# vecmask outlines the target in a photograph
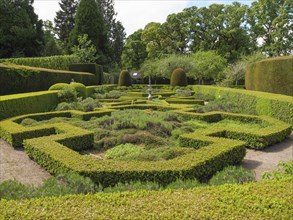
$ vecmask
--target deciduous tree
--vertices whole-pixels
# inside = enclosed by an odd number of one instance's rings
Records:
[[[146,59],[147,58],[146,45],[142,40],[141,38],[143,30],[139,28],[139,30],[135,32],[126,39],[126,43],[123,49],[121,60],[122,58],[122,64],[124,68],[130,69],[139,70],[142,64]]]

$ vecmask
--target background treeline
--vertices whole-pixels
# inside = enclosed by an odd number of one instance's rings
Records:
[[[245,76],[246,66],[251,63],[264,59],[268,57],[292,55],[293,39],[290,33],[293,27],[292,21],[293,17],[292,12],[293,2],[288,0],[259,0],[252,3],[250,6],[235,2],[226,5],[222,4],[212,4],[208,7],[204,7],[198,8],[194,6],[186,9],[179,13],[169,15],[164,23],[149,22],[144,29],[140,29],[128,36],[125,42],[121,58],[123,67],[133,71],[139,71],[144,77],[151,76],[158,82],[163,81],[155,79],[169,79],[172,71],[177,67],[185,68],[191,83],[209,84],[217,83],[223,86],[234,86],[243,85]]]
[[[217,83],[227,86],[234,86],[243,85],[246,65],[267,57],[291,55],[293,46],[292,31],[293,27],[292,0],[260,0],[253,2],[249,6],[236,2],[229,4],[212,4],[208,7],[190,7],[176,14],[169,15],[164,23],[151,22],[142,29],[137,30],[125,39],[126,35],[122,23],[116,19],[113,0],[61,0],[59,9],[53,22],[39,20],[33,9],[33,0],[0,0],[0,58],[48,56],[56,55],[73,54],[79,58],[79,62],[95,62],[104,66],[104,72],[109,73],[109,79],[117,78],[121,68],[130,70],[130,72],[139,71],[144,78],[151,76],[160,82],[165,83],[164,79],[169,79],[172,71],[177,67],[184,68],[191,83]]]
[[[260,0],[252,3],[251,6],[243,5],[238,2],[234,2],[228,5],[220,4],[213,4],[208,7],[198,8],[194,6],[186,9],[179,13],[169,15],[164,23],[160,23],[152,22],[146,25],[144,29],[138,30],[127,38],[122,55],[122,62],[125,67],[139,69],[146,59],[156,59],[161,58],[169,54],[188,54],[203,50],[204,51],[213,50],[226,59],[230,63],[237,61],[241,56],[251,54],[257,52],[263,52],[269,56],[289,55],[292,51],[293,39],[290,33],[293,27],[292,19],[293,19],[292,11],[293,5],[292,1],[286,0]]]
[[[108,66],[112,66],[119,65],[125,36],[124,28],[120,21],[116,21],[116,13],[114,9],[114,0],[61,0],[60,4],[60,9],[56,14],[54,24],[50,21],[44,21],[40,20],[34,11],[33,4],[34,0],[0,0],[0,58],[25,57],[48,56],[57,55],[72,54],[72,48],[78,45],[78,37],[86,34],[89,42],[95,46],[96,62]]]

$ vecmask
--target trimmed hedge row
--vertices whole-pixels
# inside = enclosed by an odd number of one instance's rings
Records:
[[[86,85],[93,85],[97,84],[96,76],[90,73],[80,72],[65,71],[48,69],[31,67],[24,66],[0,64],[0,95],[13,94],[18,93],[48,90],[49,87],[56,83],[62,83],[60,82],[68,83],[72,81],[73,78],[76,83],[77,81]]]
[[[59,172],[64,172],[64,170],[70,170],[89,177],[94,181],[104,186],[114,185],[119,182],[126,182],[139,180],[142,181],[154,181],[164,185],[174,181],[179,178],[196,178],[201,180],[206,179],[217,171],[222,169],[228,165],[239,163],[245,157],[245,148],[243,142],[239,141],[229,140],[225,143],[215,143],[203,148],[198,149],[192,153],[186,154],[170,160],[164,161],[149,162],[135,161],[130,161],[98,160],[95,158],[87,156],[83,156],[76,152],[52,140],[52,136],[38,138],[25,140],[24,145],[27,155],[51,173],[55,174]]]
[[[93,85],[101,85],[103,80],[103,69],[101,65],[90,63],[87,64],[83,63],[77,63],[69,65],[69,69],[70,71],[79,72],[85,72],[94,74],[96,77],[95,84]]]
[[[240,185],[234,184],[228,184],[220,186],[201,187],[185,190],[141,191],[117,193],[102,193],[83,195],[74,195],[59,197],[37,198],[26,200],[0,200],[0,218],[5,219],[78,219],[179,219],[285,219],[292,219],[293,201],[292,194],[287,192],[292,188],[292,178],[288,179],[278,181],[274,180]]]
[[[202,86],[196,85],[191,87],[195,93],[206,94],[213,96],[217,99],[224,98],[232,102],[237,104],[238,108],[241,109],[242,113],[246,114],[265,115],[273,117],[281,120],[288,123],[293,124],[293,97],[283,95],[268,93],[254,91],[250,91],[238,89],[227,88],[212,86]]]
[[[171,104],[188,104],[192,105],[196,104],[200,105],[204,105],[204,101],[203,100],[199,100],[187,98],[186,100],[186,98],[182,98],[176,97],[177,98],[171,97],[172,98],[167,98],[164,100]]]
[[[258,150],[272,145],[280,142],[290,135],[292,128],[289,124],[283,122],[276,119],[265,116],[253,116],[218,112],[212,112],[206,115],[209,116],[205,118],[200,115],[201,120],[211,121],[211,117],[214,113],[213,123],[225,119],[229,119],[238,121],[246,123],[260,123],[267,126],[265,127],[253,132],[243,130],[242,128],[226,127],[216,127],[204,129],[197,130],[192,133],[181,135],[179,139],[181,146],[193,147],[191,146],[199,147],[203,146],[208,145],[211,140],[211,137],[221,137],[230,139],[239,140],[245,141],[245,146],[254,149]],[[190,114],[191,117],[198,118],[199,113],[194,115]],[[224,142],[221,138],[219,142]],[[217,140],[213,141],[217,143]]]
[[[293,96],[293,56],[287,56],[285,57],[280,57],[267,59],[248,65],[246,69],[245,80],[245,85],[246,89],[251,90],[261,91],[282,94]]]
[[[33,127],[25,127],[19,124],[22,120],[26,118],[30,118],[38,121],[47,120],[56,117],[78,118],[82,120],[88,120],[92,117],[101,117],[105,115],[109,115],[115,110],[105,109],[100,109],[93,112],[83,112],[74,110],[55,112],[42,113],[30,114],[20,116],[12,118],[7,120],[1,121],[0,128],[0,137],[4,139],[7,142],[14,147],[19,147],[23,146],[23,141],[26,139],[45,136],[59,133],[58,127],[63,127],[61,126],[55,126],[49,125]],[[61,125],[64,123],[58,123]]]
[[[69,70],[69,65],[74,63],[78,63],[79,62],[79,58],[75,56],[69,55],[66,55],[62,56],[58,56],[42,57],[22,58],[16,58],[0,59],[0,63],[12,63],[14,64],[28,66],[33,67],[37,67],[50,69],[59,70]]]
[[[126,182],[138,180],[143,181],[153,181],[163,184],[167,184],[179,178],[196,178],[202,180],[209,178],[212,174],[228,165],[238,163],[245,157],[245,142],[242,141],[220,138],[230,130],[216,130],[209,133],[191,134],[184,135],[180,137],[180,142],[183,147],[191,147],[197,149],[191,153],[179,156],[171,160],[151,162],[135,161],[95,160],[95,158],[81,155],[71,149],[79,150],[86,149],[90,145],[88,136],[84,137],[76,134],[73,128],[69,127],[65,124],[56,124],[48,126],[41,126],[33,128],[26,128],[16,123],[27,117],[35,119],[42,117],[54,117],[61,113],[64,116],[77,117],[74,115],[86,115],[87,113],[76,111],[67,111],[58,113],[26,115],[3,121],[0,126],[0,136],[14,146],[19,146],[23,140],[25,149],[30,158],[31,158],[50,172],[54,174],[70,170],[91,178],[96,182],[105,186],[112,185],[119,182]],[[274,119],[264,118],[253,116],[248,116],[242,115],[223,113],[212,113],[222,118],[227,117],[246,120],[257,120],[268,122],[268,129],[264,128],[267,133],[265,133],[262,128],[259,132],[261,137],[265,140],[271,141],[269,144],[279,141],[291,132],[291,127],[285,123]],[[231,138],[247,140],[252,136],[244,132],[236,131],[232,130]],[[92,112],[90,116],[97,116],[107,114],[114,110],[105,109],[100,112]],[[201,114],[180,112],[190,117],[195,118]],[[51,134],[57,133],[58,134],[44,137],[38,137],[46,134],[44,132]],[[76,140],[79,143],[88,143],[83,145],[75,144]],[[32,139],[34,131],[37,138]],[[79,134],[86,133],[79,129]],[[213,115],[210,113],[202,115]]]
[[[38,92],[21,94],[2,96],[0,96],[0,120],[1,120],[19,115],[20,115],[39,112],[44,112],[52,110],[58,103],[57,91],[47,91],[43,92]]]
[[[175,92],[159,92],[157,93],[152,93],[153,97],[154,95],[158,95],[162,97],[169,97],[176,94]],[[127,92],[127,94],[131,96],[142,97],[148,97],[148,93],[134,92]]]
[[[67,124],[56,124],[48,126],[41,126],[34,128],[27,128],[15,123],[26,117],[35,118],[39,118],[43,115],[46,118],[55,116],[59,113],[51,113],[49,114],[39,114],[18,117],[13,119],[2,121],[0,128],[0,134],[2,138],[6,140],[14,146],[18,146],[24,138],[24,145],[27,155],[51,173],[56,173],[70,170],[91,178],[96,182],[105,186],[112,185],[119,182],[127,182],[136,180],[145,181],[155,181],[159,183],[164,184],[174,181],[178,178],[191,178],[206,179],[219,170],[226,166],[240,162],[243,158],[245,154],[244,142],[232,140],[227,140],[224,144],[219,142],[210,144],[208,147],[198,149],[192,153],[183,155],[171,160],[151,162],[133,161],[128,162],[124,161],[117,161],[109,160],[101,161],[91,157],[83,156],[69,148],[80,149],[80,145],[75,146],[76,137],[74,131],[72,135],[74,141],[71,140],[69,133],[75,129],[68,127],[62,130]],[[43,130],[57,133],[57,135],[52,135],[44,137],[39,137]],[[25,138],[32,138],[32,132],[35,132],[37,138],[30,139]],[[64,115],[69,114],[66,112],[60,112]],[[77,141],[82,142],[82,138]],[[80,130],[79,134],[84,133]]]

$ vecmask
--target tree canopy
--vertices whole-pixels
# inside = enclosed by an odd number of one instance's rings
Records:
[[[57,12],[56,11],[56,16],[54,19],[55,25],[55,29],[60,41],[64,44],[65,47],[67,47],[68,41],[68,40],[70,33],[74,27],[75,21],[75,17],[77,6],[77,0],[61,0],[60,4],[59,5],[61,9]],[[70,48],[66,48],[69,49],[71,49]]]
[[[0,3],[0,57],[21,57],[25,56],[29,57],[41,55],[44,45],[44,33],[42,29],[43,21],[38,19],[38,17],[35,13],[32,5],[34,0],[1,0]]]
[[[69,45],[72,47],[78,44],[78,37],[87,34],[88,38],[96,48],[99,58],[98,62],[103,64],[107,63],[108,57],[107,51],[108,45],[107,34],[105,25],[101,8],[95,0],[80,0],[77,10],[75,20],[75,28],[71,31],[69,39]]]

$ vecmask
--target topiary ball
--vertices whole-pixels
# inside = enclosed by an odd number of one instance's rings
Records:
[[[130,73],[126,70],[122,70],[119,76],[119,78],[118,85],[121,86],[130,86],[132,85]]]
[[[58,90],[60,90],[66,87],[69,87],[71,85],[64,83],[57,83],[53,85],[49,88],[49,91]]]
[[[71,82],[70,85],[70,87],[73,87],[77,92],[78,94],[76,95],[85,99],[87,97],[87,93],[86,86],[84,84],[75,82]]]
[[[181,68],[176,68],[172,73],[170,83],[170,85],[174,87],[177,86],[187,86],[187,79],[185,71]]]

